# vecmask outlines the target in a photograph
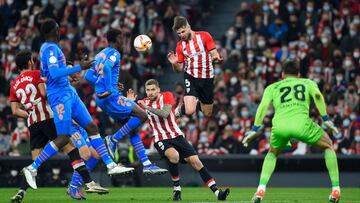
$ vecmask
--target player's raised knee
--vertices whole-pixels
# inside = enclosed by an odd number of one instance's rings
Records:
[[[89,136],[93,135],[97,135],[99,131],[98,132],[98,128],[97,125],[93,122],[89,123],[85,128],[85,129],[89,135]]]

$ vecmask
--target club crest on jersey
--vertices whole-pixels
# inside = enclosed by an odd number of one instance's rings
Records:
[[[53,64],[57,62],[57,60],[55,56],[51,56],[49,59],[49,62]]]
[[[114,62],[116,61],[116,59],[115,55],[111,55],[113,56],[110,56],[110,60]]]

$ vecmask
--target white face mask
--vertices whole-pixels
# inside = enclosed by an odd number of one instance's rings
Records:
[[[324,44],[327,44],[328,43],[328,39],[326,38],[321,38],[321,42]]]
[[[262,48],[265,46],[265,41],[264,40],[260,40],[259,42],[258,40],[258,45],[261,49]]]
[[[230,83],[232,85],[236,84],[238,80],[237,79],[234,75],[232,78],[231,76]]]
[[[348,67],[352,65],[352,64],[351,60],[347,60],[349,59],[345,60],[344,65]]]
[[[232,99],[230,103],[232,107],[236,107],[238,105],[238,101],[236,99]]]
[[[359,58],[360,56],[360,52],[354,52],[353,55],[354,58]]]
[[[53,168],[52,171],[54,175],[59,175],[60,173],[60,169],[58,168]]]
[[[7,56],[8,63],[9,62],[13,62],[14,58],[14,56],[10,54],[10,55]]]
[[[18,128],[23,129],[25,127],[25,123],[22,121],[21,121],[17,122],[17,124]]]

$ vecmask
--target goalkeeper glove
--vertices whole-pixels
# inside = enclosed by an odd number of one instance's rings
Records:
[[[322,116],[322,120],[324,121],[324,125],[329,129],[330,129],[334,136],[338,135],[339,133],[338,129],[337,129],[334,124],[330,119],[329,121],[329,117],[327,115],[323,115],[325,116]]]
[[[258,126],[256,126],[254,125],[251,131],[246,132],[245,135],[244,139],[242,140],[242,144],[246,147],[247,147],[249,142],[251,142],[255,137],[256,139],[257,134],[257,130],[258,131],[260,127]]]

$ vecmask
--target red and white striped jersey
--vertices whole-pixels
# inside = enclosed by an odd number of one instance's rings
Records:
[[[9,100],[12,102],[18,102],[22,104],[24,108],[24,110],[28,112],[29,116],[27,120],[28,126],[38,122],[53,118],[53,113],[45,98],[42,98],[40,91],[37,84],[44,83],[40,76],[40,70],[31,70],[23,73],[18,76],[12,83],[10,89],[10,95]]]
[[[184,71],[195,78],[214,78],[214,71],[212,63],[212,59],[209,51],[216,49],[215,44],[211,36],[208,32],[194,32],[194,36],[191,40],[187,41],[183,41],[181,40],[177,43],[176,52],[178,56],[178,63],[182,63],[185,62],[185,67]]]
[[[149,98],[145,98],[144,100],[147,106],[154,108],[161,109],[163,108],[165,104],[169,104],[172,105],[172,109],[169,116],[166,118],[161,117],[147,110],[149,121],[150,127],[153,133],[155,143],[161,140],[163,140],[175,138],[178,136],[184,136],[183,132],[180,129],[176,122],[176,120],[174,112],[174,108],[175,102],[173,94],[170,92],[160,92],[159,95],[159,99],[155,101],[151,101]]]

